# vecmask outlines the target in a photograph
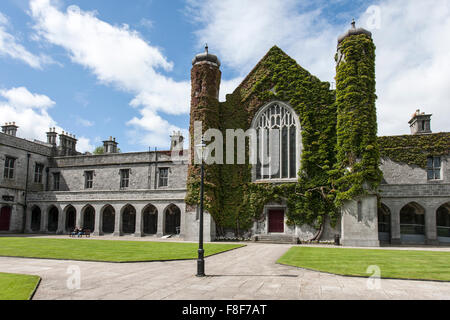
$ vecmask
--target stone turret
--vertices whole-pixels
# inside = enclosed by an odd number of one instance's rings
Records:
[[[184,138],[181,133],[180,131],[176,132],[174,130],[173,135],[169,136],[171,137],[171,142],[170,151],[182,151],[184,148]]]
[[[59,136],[60,141],[59,148],[59,156],[73,156],[77,154],[76,150],[76,146],[77,140],[74,135],[63,131],[62,132]]]
[[[118,152],[118,148],[117,147],[118,143],[116,142],[116,138],[113,138],[111,135],[108,140],[103,141],[104,153],[107,154],[116,153]]]
[[[375,82],[375,46],[370,32],[362,28],[356,28],[354,19],[350,29],[338,38],[336,61],[336,92],[337,114],[337,159],[339,168],[346,168],[342,173],[342,177],[337,185],[338,193],[338,199],[342,201],[341,237],[343,246],[379,246],[377,212],[377,187],[381,179],[381,172],[378,167],[380,159],[377,142],[377,128]],[[349,196],[353,200],[348,200]]]
[[[18,126],[16,126],[15,122],[9,122],[11,123],[6,123],[4,124],[6,125],[2,126],[2,132],[8,135],[15,136],[16,136],[17,132]]]
[[[54,127],[49,129],[49,132],[46,133],[47,137],[47,143],[53,146],[54,147],[56,147],[57,143],[57,134],[55,129]]]
[[[221,79],[220,62],[216,55],[210,54],[206,44],[204,53],[197,54],[192,61],[191,78],[191,108],[190,115],[191,157],[195,155],[193,147],[200,142],[194,134],[194,124],[197,120],[202,122],[203,132],[210,128],[219,128],[220,121],[219,118],[219,91]]]
[[[411,120],[409,122],[410,127],[411,131],[411,134],[415,135],[420,134],[428,134],[432,133],[431,128],[431,114],[426,114],[418,109],[412,116]]]

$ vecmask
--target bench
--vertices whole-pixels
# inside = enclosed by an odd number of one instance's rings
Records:
[[[81,236],[80,234],[81,238],[83,236],[90,237],[91,231],[90,229],[82,229]],[[75,235],[73,231],[71,232],[70,232],[69,236],[72,237],[79,237],[78,233],[76,234]]]

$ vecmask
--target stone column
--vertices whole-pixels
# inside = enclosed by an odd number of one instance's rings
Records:
[[[143,212],[144,205],[135,205],[136,215],[136,221],[134,237],[142,237],[143,235]]]
[[[83,226],[83,211],[82,213],[84,206],[82,205],[78,205],[74,207],[76,208],[76,222],[75,227],[77,227],[82,228]]]
[[[32,213],[32,206],[28,206],[26,212],[25,230],[25,233],[32,233],[31,227]]]
[[[164,221],[165,223],[164,214],[165,208],[166,208],[168,204],[155,204],[155,208],[156,206],[158,213],[157,211],[158,216],[157,221],[157,237],[162,237],[164,234]]]
[[[401,207],[397,205],[394,205],[390,207],[391,213],[391,244],[393,245],[397,245],[401,244],[401,240],[400,221],[400,213]]]
[[[66,222],[66,214],[65,212],[60,205],[57,206],[58,210],[58,223],[57,234],[65,234],[66,232],[65,228]]]
[[[122,228],[122,214],[121,210],[123,206],[121,205],[114,205],[115,215],[115,226],[113,236],[121,236],[123,235]]]
[[[438,208],[433,206],[428,206],[424,209],[426,210],[425,215],[425,232],[426,238],[425,243],[428,245],[439,245],[439,242],[437,238],[437,227],[436,212]]]
[[[94,205],[95,215],[94,227],[93,234],[94,236],[98,236],[103,235],[102,228],[102,222],[103,218],[102,213],[102,205]]]
[[[41,224],[40,233],[47,233],[48,229],[48,206],[44,206],[42,207],[41,216]]]

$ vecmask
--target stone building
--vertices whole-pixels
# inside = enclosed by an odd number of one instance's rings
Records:
[[[351,122],[343,122],[343,107],[335,108],[336,96],[346,88],[341,77],[337,77],[337,92],[329,89],[329,84],[317,79],[277,48],[273,48],[258,64],[234,92],[223,103],[218,100],[221,75],[219,58],[207,51],[194,57],[191,73],[192,84],[191,109],[191,139],[188,147],[180,132],[172,134],[169,150],[131,153],[120,153],[116,139],[110,136],[104,143],[102,155],[81,154],[76,151],[76,137],[64,131],[58,134],[53,127],[47,133],[47,142],[25,140],[17,136],[18,128],[15,123],[5,123],[0,134],[0,208],[0,233],[43,233],[66,234],[76,226],[88,228],[97,236],[106,234],[162,237],[168,235],[176,235],[185,240],[196,240],[198,236],[198,166],[193,164],[194,121],[203,121],[205,131],[210,128],[254,130],[259,132],[276,128],[281,132],[275,153],[280,159],[279,168],[266,170],[260,161],[251,166],[243,164],[206,165],[207,199],[204,234],[205,241],[236,233],[258,240],[272,241],[331,240],[339,234],[344,246],[377,246],[381,243],[399,244],[404,243],[435,244],[450,243],[450,133],[432,133],[431,115],[416,111],[410,119],[411,135],[378,137],[365,126]],[[375,160],[384,175],[378,188],[343,202],[336,223],[327,218],[319,226],[306,223],[291,223],[289,214],[288,193],[265,199],[249,219],[240,221],[239,215],[249,200],[241,190],[241,186],[251,187],[295,185],[308,161],[305,155],[321,151],[320,143],[327,144],[325,150],[332,150],[340,136],[339,127],[353,127],[377,141],[380,156]],[[358,48],[361,40],[366,45],[372,45],[371,33],[354,26],[338,39],[337,68],[352,60],[341,46],[348,39]],[[291,93],[280,77],[291,77],[290,71],[294,73],[291,82],[301,82],[301,92]],[[362,156],[346,167],[351,174],[364,161]],[[318,103],[324,104],[312,114],[307,111]],[[360,105],[354,104],[349,114],[357,114]],[[374,96],[374,90],[361,90],[369,98]],[[258,152],[263,152],[265,146],[258,140]],[[376,129],[376,115],[368,120]],[[311,125],[316,125],[317,131],[311,136]],[[322,116],[331,119],[331,130],[329,121],[320,121]],[[310,149],[311,140],[319,149]],[[330,153],[323,157],[337,157]]]

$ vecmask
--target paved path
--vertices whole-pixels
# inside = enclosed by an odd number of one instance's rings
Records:
[[[133,263],[122,264],[13,258],[0,257],[0,272],[35,274],[43,277],[34,299],[195,299],[349,299],[443,299],[450,300],[450,283],[382,279],[380,289],[370,290],[367,285],[367,278],[344,277],[275,264],[276,260],[292,245],[258,244],[251,243],[246,247],[213,256],[206,259],[206,272],[208,276],[204,278],[196,278],[196,261]],[[71,290],[67,288],[67,279],[71,276],[66,271],[73,266],[79,267],[81,272],[81,289]]]

